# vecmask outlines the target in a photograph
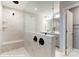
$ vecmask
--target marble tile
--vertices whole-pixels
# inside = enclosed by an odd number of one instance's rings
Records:
[[[23,47],[21,48],[15,49],[1,54],[0,57],[31,57],[27,50]],[[77,49],[73,49],[73,50],[68,56],[64,55],[60,49],[56,49],[55,53],[55,57],[79,57],[79,50]]]
[[[23,47],[21,48],[12,50],[1,54],[0,56],[3,57],[29,57],[30,56],[24,48]]]
[[[73,50],[69,55],[69,57],[79,57],[79,49],[73,49]]]
[[[55,56],[58,57],[79,57],[79,49],[73,49],[68,56],[64,55],[63,52],[58,49],[56,49],[56,53]]]
[[[60,49],[56,48],[55,53],[55,57],[66,57],[66,55],[64,55],[62,51]]]
[[[16,41],[4,42],[2,45],[2,51],[1,49],[2,53],[12,50],[20,48],[24,46],[24,40],[14,40]]]

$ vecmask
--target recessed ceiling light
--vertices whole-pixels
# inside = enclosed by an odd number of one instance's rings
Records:
[[[35,11],[39,10],[37,9],[39,8],[35,8]]]
[[[53,17],[55,18],[59,18],[60,16],[60,14],[58,14]]]
[[[19,1],[13,1],[13,3],[18,4],[19,4]]]

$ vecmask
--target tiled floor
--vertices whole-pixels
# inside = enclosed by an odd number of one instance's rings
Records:
[[[70,51],[70,54],[67,56],[63,54],[60,50],[56,49],[56,57],[79,57],[79,49],[73,49],[71,53]]]
[[[0,56],[5,57],[9,56],[10,57],[30,57],[30,56],[26,50],[22,47],[22,48],[17,49],[7,52],[1,54]],[[73,51],[68,55],[70,56],[67,56],[63,55],[61,51],[57,49],[56,50],[56,57],[79,57],[79,50],[77,49],[73,49]]]
[[[68,55],[71,57],[79,57],[79,49],[73,49],[73,51]]]
[[[55,55],[55,57],[66,57],[60,49],[56,48]]]
[[[22,47],[22,48],[17,49],[3,53],[0,55],[2,57],[29,57],[29,55],[26,50]]]

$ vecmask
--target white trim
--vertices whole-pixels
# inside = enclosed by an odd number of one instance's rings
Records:
[[[65,10],[77,7],[79,6],[79,2],[77,2],[75,3],[70,5],[70,6],[63,8]]]
[[[13,44],[21,42],[23,42],[25,41],[21,39],[19,40],[10,41],[6,42],[3,42],[2,45]]]

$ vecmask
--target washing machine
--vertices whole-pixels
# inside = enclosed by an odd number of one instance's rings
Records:
[[[56,40],[56,36],[54,35],[46,35],[39,33],[26,33],[25,39],[25,43],[24,46],[29,54],[30,56],[35,57],[54,57],[55,56],[55,52],[56,42],[55,42]]]

